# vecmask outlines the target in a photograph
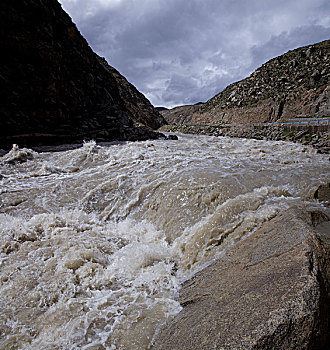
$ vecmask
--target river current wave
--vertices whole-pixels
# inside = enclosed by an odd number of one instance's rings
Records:
[[[176,298],[181,283],[202,268],[221,256],[231,247],[283,210],[292,206],[323,207],[312,196],[318,185],[328,181],[330,167],[328,156],[317,153],[311,148],[291,143],[185,135],[179,135],[179,140],[159,140],[98,145],[94,142],[85,143],[81,148],[58,152],[38,152],[13,146],[12,150],[0,158],[0,349],[150,349],[157,330],[165,320],[182,310]]]

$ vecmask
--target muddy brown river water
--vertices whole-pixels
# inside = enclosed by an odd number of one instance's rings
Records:
[[[319,184],[329,182],[330,166],[328,157],[300,144],[190,135],[179,135],[179,140],[167,141],[163,140],[101,145],[90,142],[77,149],[58,152],[37,152],[16,147],[0,158],[0,349],[149,349],[158,328],[169,316],[180,312],[181,308],[176,299],[180,283],[211,262],[281,211],[294,205],[317,208],[323,205],[312,198]]]

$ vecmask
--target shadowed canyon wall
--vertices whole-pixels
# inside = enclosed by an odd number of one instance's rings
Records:
[[[165,121],[144,96],[103,59],[94,53],[75,25],[56,0],[31,0],[13,1],[3,0],[0,4],[1,21],[0,26],[0,62],[1,66],[0,79],[1,102],[0,107],[0,148],[9,148],[13,142],[22,145],[57,144],[65,142],[80,142],[85,139],[94,139],[98,141],[123,140],[133,140],[151,138],[160,136],[149,128],[159,128]]]

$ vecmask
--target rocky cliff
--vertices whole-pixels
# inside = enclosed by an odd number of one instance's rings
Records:
[[[329,286],[330,266],[329,244],[330,222],[326,214],[321,212],[307,212],[301,208],[292,208],[271,220],[250,236],[235,247],[227,251],[226,255],[195,275],[181,287],[179,300],[184,309],[165,325],[158,335],[153,349],[200,350],[207,349],[278,350],[327,349],[330,340],[329,327],[330,284]]]
[[[117,140],[133,140],[159,137],[149,128],[158,128],[165,122],[162,116],[154,109],[146,98],[140,93],[123,77],[103,59],[96,55],[74,25],[71,19],[62,9],[60,4],[55,0],[32,0],[16,1],[2,0],[0,4],[1,19],[0,24],[0,62],[1,66],[0,79],[1,102],[0,107],[0,148],[10,147],[13,142],[22,145],[58,144],[65,142],[80,142],[84,139],[95,139],[100,141]]]
[[[168,123],[196,123],[200,122],[241,123],[283,121],[291,118],[302,117],[321,117],[330,115],[330,89],[329,85],[330,67],[330,40],[290,51],[265,63],[247,78],[243,80],[230,85],[220,93],[200,106],[185,106],[162,112]]]

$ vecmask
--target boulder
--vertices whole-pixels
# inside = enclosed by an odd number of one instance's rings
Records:
[[[316,191],[314,195],[314,198],[324,202],[325,205],[328,206],[330,205],[330,183],[322,185],[320,185]]]
[[[168,321],[158,334],[153,349],[199,350],[206,349],[242,349],[246,350],[271,349],[277,350],[300,349],[325,349],[329,341],[329,280],[330,268],[329,261],[330,253],[329,249],[330,223],[328,216],[323,213],[315,212],[308,213],[300,208],[292,208],[271,220],[243,241],[228,251],[226,255],[209,266],[184,283],[180,292],[179,300],[184,309],[177,315]]]

